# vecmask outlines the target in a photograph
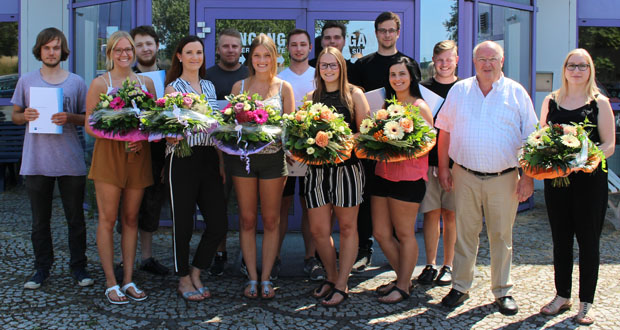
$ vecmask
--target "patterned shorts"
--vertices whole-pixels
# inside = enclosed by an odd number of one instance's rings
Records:
[[[361,204],[363,199],[362,197],[365,180],[364,172],[360,162],[357,161],[351,164],[345,164],[334,166],[309,166],[304,180],[305,186],[305,199],[308,208],[316,208],[330,203],[335,206],[340,207],[352,207]]]

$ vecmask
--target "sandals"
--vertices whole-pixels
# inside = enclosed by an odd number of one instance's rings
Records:
[[[273,287],[273,283],[270,281],[262,281],[260,285],[261,285],[262,290],[261,291],[261,298],[263,299],[270,300],[274,298],[275,296],[275,290]],[[270,293],[270,285],[273,292],[273,293],[271,296]]]
[[[324,280],[319,286],[318,288],[312,291],[312,296],[316,298],[323,298],[330,294],[330,292],[334,289],[335,285],[334,283],[326,280]],[[328,290],[325,290],[321,295],[320,293],[326,285],[328,286]]]
[[[345,292],[334,287],[333,289],[332,287],[330,294],[321,301],[321,304],[326,307],[334,307],[339,305],[343,303],[344,301],[348,299],[348,293]],[[340,294],[343,298],[343,299],[336,303],[331,304],[326,302],[331,300],[335,294]]]
[[[407,299],[410,297],[410,294],[406,292],[394,285],[392,288],[381,297],[380,297],[378,301],[382,303],[389,304],[395,304]],[[401,296],[395,300],[390,300],[390,301],[381,299],[389,295],[394,291],[398,292]]]
[[[244,290],[243,295],[247,298],[252,299],[256,299],[258,298],[257,289],[258,281],[254,280],[250,280],[245,284],[246,288],[250,285],[250,289],[247,294],[244,288]]]
[[[115,286],[110,287],[105,290],[105,295],[109,303],[113,304],[118,305],[128,304],[130,302],[127,300],[120,300],[122,301],[112,300],[109,296],[111,292],[115,292],[118,298],[122,298],[126,296],[123,292],[121,292],[119,285],[115,285]]]
[[[178,290],[177,289],[178,294],[185,300],[191,302],[198,302],[204,300],[204,298],[200,292],[198,291],[192,291],[182,292]],[[199,296],[202,298],[200,299],[190,299],[190,297],[194,297],[195,296]]]
[[[127,291],[131,288],[133,288],[135,293],[139,295],[145,292],[141,290],[135,285],[135,283],[134,282],[130,282],[122,287],[121,290],[127,297],[135,301],[143,301],[145,300],[149,297],[146,295],[143,297],[138,297],[134,296],[130,293]]]
[[[197,292],[201,295],[206,299],[211,297],[210,291],[208,287],[204,286],[200,288],[198,288]],[[209,296],[205,296],[205,293],[209,293]]]
[[[544,315],[555,315],[566,310],[570,310],[571,306],[571,300],[556,295],[551,302],[541,308],[540,313]],[[563,299],[565,301],[562,303]]]
[[[384,296],[388,294],[392,291],[392,287],[396,286],[397,281],[395,280],[380,286],[375,289],[375,292],[380,296]]]
[[[590,316],[589,317],[588,313],[592,307],[592,303],[582,302],[580,302],[578,314],[575,316],[574,321],[579,324],[584,325],[590,325],[594,323],[594,319]]]

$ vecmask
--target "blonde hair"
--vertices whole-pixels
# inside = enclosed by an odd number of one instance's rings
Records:
[[[354,86],[348,82],[347,73],[347,67],[346,62],[341,52],[337,48],[329,46],[322,50],[317,57],[315,76],[315,84],[316,88],[313,94],[313,102],[320,102],[321,97],[326,91],[325,84],[320,74],[320,67],[322,55],[329,54],[335,57],[339,67],[339,94],[341,102],[349,109],[353,122],[355,119],[354,110],[354,105],[352,93]]]
[[[595,73],[595,69],[593,61],[590,55],[586,50],[581,48],[577,48],[569,52],[566,57],[563,64],[561,78],[562,76],[562,83],[560,88],[552,93],[552,96],[556,101],[558,103],[562,102],[568,93],[568,82],[565,73],[568,62],[571,56],[576,55],[580,55],[584,57],[586,61],[589,66],[590,72],[588,79],[585,86],[585,90],[587,98],[587,103],[595,99],[597,94],[601,93],[596,85]]]
[[[116,31],[108,38],[106,46],[106,69],[109,71],[114,68],[114,62],[112,56],[112,52],[115,47],[119,41],[123,39],[127,39],[131,45],[133,51],[132,56],[132,66],[136,59],[135,52],[135,44],[133,39],[129,33],[125,31]]]
[[[274,42],[270,37],[263,33],[260,33],[257,37],[253,39],[252,44],[251,42],[247,63],[248,61],[249,76],[254,76],[256,73],[252,61],[252,57],[255,50],[258,46],[264,46],[270,54],[271,58],[271,67],[270,78],[272,79],[276,76],[277,72],[277,59],[278,55],[276,46]]]
[[[433,49],[433,56],[439,55],[445,51],[452,50],[454,50],[455,55],[458,55],[458,48],[456,44],[453,40],[444,40],[442,41],[441,41],[436,44],[435,45]]]

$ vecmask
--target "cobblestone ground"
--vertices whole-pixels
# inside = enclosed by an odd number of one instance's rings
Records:
[[[67,231],[59,198],[54,199],[52,232],[54,238],[56,259],[51,278],[38,290],[24,290],[23,283],[32,273],[32,249],[30,241],[30,207],[23,188],[16,188],[0,195],[0,300],[0,327],[8,329],[189,329],[215,328],[238,329],[254,328],[259,329],[380,329],[498,329],[578,328],[571,318],[576,314],[576,300],[572,310],[555,317],[538,315],[539,308],[553,297],[552,245],[541,192],[537,192],[535,209],[518,215],[514,232],[514,264],[512,274],[516,286],[513,294],[521,309],[516,316],[502,316],[492,304],[493,297],[489,289],[490,283],[489,253],[486,233],[482,234],[475,282],[469,300],[452,312],[438,305],[442,297],[449,291],[448,287],[415,287],[409,300],[393,305],[385,305],[377,302],[373,289],[391,279],[386,272],[373,277],[353,276],[350,281],[351,298],[341,306],[329,309],[320,306],[308,293],[316,285],[302,278],[285,278],[277,281],[277,299],[270,301],[250,301],[241,296],[243,279],[237,272],[214,278],[204,278],[205,282],[212,290],[213,298],[197,303],[186,302],[176,295],[176,280],[172,275],[164,278],[137,271],[133,279],[150,294],[147,301],[120,306],[109,305],[104,297],[104,275],[99,265],[95,241],[96,221],[88,219],[88,247],[89,269],[96,282],[94,286],[81,289],[70,279],[68,265]],[[606,222],[603,232],[601,246],[601,264],[596,298],[593,329],[620,329],[619,279],[620,269],[620,233]],[[158,258],[168,265],[173,264],[169,255],[170,233],[164,230],[155,235],[155,250]],[[233,234],[229,240],[229,255],[238,255],[238,242]],[[577,268],[574,269],[573,292],[578,292]]]

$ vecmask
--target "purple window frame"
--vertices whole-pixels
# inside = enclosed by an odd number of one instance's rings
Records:
[[[535,104],[536,78],[536,28],[537,0],[531,0],[530,5],[526,5],[503,0],[458,0],[459,8],[458,41],[460,62],[459,63],[458,74],[462,77],[469,77],[474,75],[472,52],[475,46],[478,33],[477,17],[478,15],[478,6],[480,3],[527,11],[531,12],[530,40],[531,44],[530,61],[531,69],[531,81],[529,93]]]
[[[21,77],[21,64],[20,66],[21,61],[19,59],[21,59],[21,46],[20,48],[21,40],[21,24],[20,20],[21,6],[21,1],[17,1],[18,5],[17,9],[17,13],[13,14],[0,14],[0,22],[17,22],[18,24],[18,76]],[[0,106],[10,106],[13,104],[10,102],[11,98],[0,98]]]

